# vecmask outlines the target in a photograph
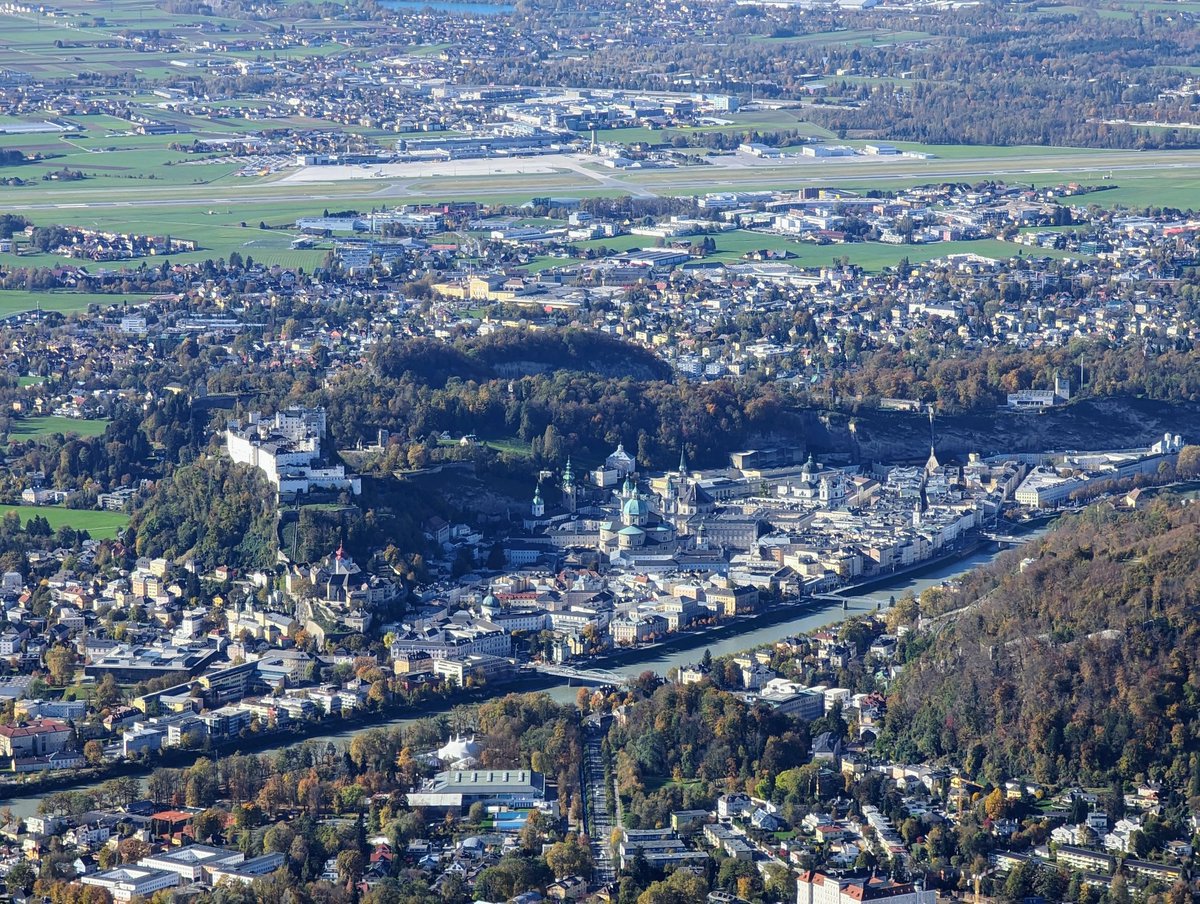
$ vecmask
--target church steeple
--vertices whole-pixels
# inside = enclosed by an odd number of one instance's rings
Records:
[[[568,456],[563,473],[562,484],[563,504],[568,512],[575,513],[577,506],[577,489],[575,485],[574,476],[570,457]]]
[[[936,456],[935,449],[934,418],[934,408],[931,403],[928,408],[928,416],[930,428],[930,455],[925,467],[926,474],[932,474],[942,467]]]
[[[941,466],[935,452],[934,446],[931,444],[929,457],[925,466],[925,470],[927,474],[932,474],[941,468]]]
[[[678,469],[678,473],[681,478],[686,478],[688,475],[688,467],[684,448],[681,445],[680,458]]]
[[[539,518],[545,515],[545,505],[540,490],[540,479],[537,485],[536,485],[531,507],[531,513],[534,518]]]

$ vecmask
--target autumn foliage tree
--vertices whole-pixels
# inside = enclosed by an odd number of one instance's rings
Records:
[[[1124,512],[1100,504],[1064,520],[1059,529],[967,576],[956,593],[938,605],[963,613],[945,624],[932,643],[909,663],[891,689],[880,747],[900,760],[943,757],[971,765],[981,778],[998,786],[1006,776],[1027,776],[1038,782],[1113,786],[1119,803],[1121,786],[1148,778],[1181,788],[1189,787],[1194,773],[1194,739],[1200,736],[1200,710],[1194,690],[1200,683],[1200,622],[1193,601],[1200,597],[1200,508],[1160,497],[1142,511]],[[989,816],[1000,807],[988,798]]]

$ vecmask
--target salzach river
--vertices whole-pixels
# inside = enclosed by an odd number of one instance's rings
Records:
[[[706,647],[715,656],[725,655],[772,642],[782,637],[804,633],[837,623],[849,617],[887,607],[891,597],[910,591],[918,595],[927,588],[958,577],[978,566],[992,561],[1000,552],[995,546],[989,546],[971,555],[933,569],[919,576],[901,576],[868,592],[848,595],[848,609],[833,603],[828,608],[806,609],[795,617],[763,626],[749,623],[744,631],[721,635],[708,644],[697,634],[695,643],[647,650],[644,655],[612,669],[623,674],[635,675],[649,669],[665,675],[670,669],[697,661]],[[379,727],[401,726],[439,713],[435,711],[415,716],[396,718],[365,726],[360,725],[319,737],[340,744],[347,743],[356,734]],[[0,799],[0,806],[8,806],[18,818],[33,814],[45,793],[35,795]],[[565,682],[544,691],[559,703],[574,702],[577,689]],[[265,753],[300,742],[284,740],[279,746],[261,751]],[[1028,535],[1032,539],[1044,532],[1045,527]],[[86,789],[93,783],[85,782],[73,788]],[[521,691],[516,683],[505,690]],[[452,708],[448,704],[442,713]]]

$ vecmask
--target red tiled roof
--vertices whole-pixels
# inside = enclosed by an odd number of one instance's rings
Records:
[[[0,736],[11,738],[33,736],[46,733],[61,732],[70,732],[70,726],[60,720],[52,719],[44,719],[24,725],[0,725]]]
[[[179,822],[191,820],[194,814],[185,811],[171,810],[167,810],[152,814],[151,819],[174,822]]]

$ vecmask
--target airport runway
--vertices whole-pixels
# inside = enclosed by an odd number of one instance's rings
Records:
[[[231,205],[388,198],[400,203],[409,198],[558,194],[601,189],[644,197],[746,188],[787,190],[801,185],[912,181],[967,181],[996,178],[1017,182],[1056,176],[1070,182],[1075,175],[1089,175],[1091,183],[1100,184],[1097,178],[1133,172],[1189,175],[1193,170],[1200,179],[1200,151],[1109,152],[1081,149],[1076,153],[958,159],[864,158],[835,162],[819,159],[750,162],[739,158],[715,158],[713,165],[609,172],[587,164],[586,158],[556,159],[552,172],[533,173],[506,172],[465,176],[427,173],[399,178],[368,178],[326,182],[280,180],[246,184],[244,191],[226,182],[219,197],[211,194],[213,186],[141,186],[135,190],[66,188],[54,191],[51,200],[43,187],[23,201],[19,189],[6,194],[5,209],[16,212]],[[1199,198],[1179,200],[1182,206],[1200,206]]]

